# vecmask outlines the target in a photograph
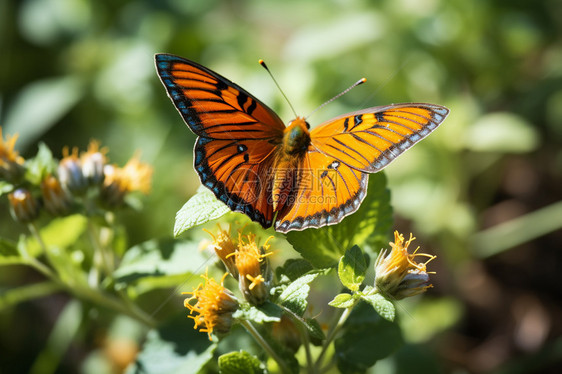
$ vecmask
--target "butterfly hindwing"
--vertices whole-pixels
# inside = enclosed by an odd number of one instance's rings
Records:
[[[368,179],[368,175],[358,170],[354,169],[334,158],[311,149],[304,157],[299,168],[296,187],[290,197],[288,202],[278,216],[275,225],[276,231],[285,232],[296,230],[301,230],[312,227],[317,228],[338,223],[345,217],[358,209],[365,196]]]
[[[195,134],[199,136],[194,151],[194,165],[203,185],[211,189],[217,198],[225,203],[234,211],[243,212],[266,228],[272,225],[273,211],[267,200],[267,194],[262,190],[267,187],[268,171],[272,155],[282,139],[285,126],[276,114],[264,104],[238,85],[199,64],[177,56],[158,53],[155,57],[157,72],[170,97],[186,123]]]
[[[401,154],[436,129],[450,111],[446,108],[438,105],[418,103],[398,104],[382,107],[371,108],[341,116],[327,122],[311,131],[312,146],[316,150],[332,157],[344,163],[353,168],[369,173],[374,173],[384,168]]]

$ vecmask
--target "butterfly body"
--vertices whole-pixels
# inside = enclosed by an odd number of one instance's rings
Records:
[[[370,108],[337,117],[311,130],[304,118],[298,117],[285,126],[279,117],[268,107],[239,86],[215,72],[194,62],[170,54],[156,54],[155,59],[158,74],[174,104],[187,125],[198,137],[194,150],[194,165],[202,183],[234,211],[242,212],[266,228],[274,225],[276,230],[283,232],[335,224],[358,209],[366,193],[368,174],[381,170],[402,153],[436,129],[449,113],[448,109],[439,105],[420,103],[409,103]]]

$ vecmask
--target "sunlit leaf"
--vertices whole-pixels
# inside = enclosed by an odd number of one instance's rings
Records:
[[[177,213],[174,228],[174,236],[176,237],[193,227],[221,217],[222,216],[231,210],[223,203],[216,198],[210,190],[202,186],[201,186],[195,195],[191,197]]]
[[[262,374],[267,373],[267,371],[259,359],[245,351],[241,351],[237,352],[233,352],[226,354],[220,356],[218,360],[219,368],[221,374]]]
[[[360,248],[356,245],[345,252],[338,265],[338,275],[343,285],[352,291],[357,291],[364,280],[367,268],[367,263],[364,255]]]

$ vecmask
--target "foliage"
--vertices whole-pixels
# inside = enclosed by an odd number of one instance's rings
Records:
[[[280,318],[280,295],[291,295],[284,307],[295,313],[305,310],[302,327],[309,332],[311,355],[318,355],[327,339],[334,342],[320,361],[327,365],[330,357],[341,354],[331,370],[362,371],[371,364],[362,351],[347,351],[348,344],[377,347],[377,371],[436,372],[446,367],[459,371],[519,370],[540,373],[559,358],[559,328],[550,322],[559,319],[558,271],[554,265],[560,263],[562,102],[560,61],[560,8],[556,1],[536,2],[395,1],[299,2],[143,1],[106,2],[30,0],[4,3],[0,13],[4,58],[0,60],[0,121],[4,134],[19,134],[17,149],[25,159],[26,174],[16,183],[0,180],[0,341],[5,353],[0,360],[0,372],[117,372],[136,358],[135,371],[193,367],[214,373],[231,361],[257,370],[256,360],[276,366],[237,324],[230,335],[216,344],[190,326],[178,294],[199,282],[199,275],[208,264],[212,275],[219,277],[201,243],[209,239],[196,225],[227,211],[218,205],[207,217],[190,216],[190,225],[174,227],[173,216],[190,195],[196,196],[192,203],[214,204],[217,200],[200,200],[199,181],[193,169],[193,137],[172,107],[154,73],[153,53],[168,52],[184,56],[219,71],[271,106],[286,121],[294,115],[255,61],[264,58],[300,115],[308,113],[364,74],[369,81],[309,117],[312,126],[342,113],[394,102],[425,101],[449,106],[452,113],[441,128],[386,169],[384,174],[371,176],[364,210],[325,230],[276,235],[271,256],[274,278],[270,302],[240,310],[240,320],[250,320],[269,342],[267,325]],[[40,215],[31,225],[10,219],[8,194],[18,187],[31,188],[39,198],[39,182],[55,171],[64,145],[77,145],[83,150],[92,137],[102,140],[112,160],[122,166],[137,148],[154,167],[153,192],[140,202],[130,194],[119,210],[75,200],[65,216],[52,215],[39,203]],[[424,246],[439,254],[433,297],[395,302],[372,291],[372,266],[376,253],[386,245],[392,227],[415,232]],[[531,342],[517,331],[533,315],[544,333]],[[242,228],[246,219],[228,212],[221,220]],[[354,310],[334,333],[314,326],[334,326],[346,310]],[[124,315],[133,327],[123,332],[115,321]],[[97,241],[102,243],[107,264],[95,257]],[[504,353],[491,360],[477,353],[486,349]],[[264,238],[270,235],[249,225],[246,230]],[[368,271],[362,272],[358,249],[364,254]],[[303,288],[291,293],[290,285],[298,280]],[[376,226],[355,230],[364,220]],[[304,347],[296,355],[302,363],[306,362]],[[181,242],[170,239],[184,230]],[[498,337],[515,336],[509,344]],[[388,347],[376,346],[387,337]],[[364,336],[367,330],[380,342]]]

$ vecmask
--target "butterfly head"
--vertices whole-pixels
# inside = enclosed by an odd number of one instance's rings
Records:
[[[284,131],[283,142],[283,148],[286,154],[293,155],[304,154],[307,150],[310,143],[310,135],[309,131],[310,126],[303,117],[298,117],[291,121]]]

